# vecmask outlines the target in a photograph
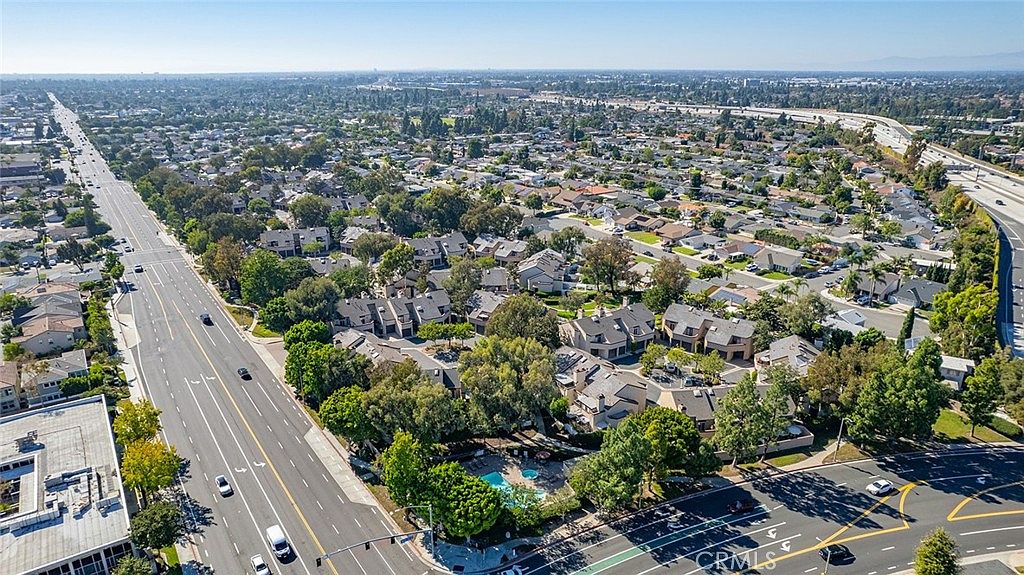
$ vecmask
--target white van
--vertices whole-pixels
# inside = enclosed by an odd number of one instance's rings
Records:
[[[284,558],[290,556],[291,550],[284,533],[282,529],[279,525],[272,525],[266,529],[266,537],[275,555],[279,558]]]

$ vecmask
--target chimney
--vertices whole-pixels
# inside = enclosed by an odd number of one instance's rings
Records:
[[[600,394],[597,399],[598,399],[598,413],[600,413],[604,412],[606,408],[605,401],[605,396],[604,394]]]
[[[622,307],[624,308],[628,308],[629,306],[629,296],[623,296],[622,301]]]

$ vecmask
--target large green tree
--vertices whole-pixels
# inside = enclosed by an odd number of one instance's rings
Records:
[[[257,250],[245,258],[242,262],[239,277],[242,299],[248,303],[262,306],[275,297],[282,295],[287,285],[287,277],[284,272],[281,258],[272,252],[265,250]]]
[[[558,327],[557,318],[554,313],[536,298],[528,294],[519,294],[510,297],[500,304],[491,315],[485,330],[486,335],[509,339],[520,337],[526,337],[534,339],[551,349],[555,349],[561,345]]]
[[[294,200],[289,204],[288,208],[296,223],[297,227],[302,228],[308,228],[326,226],[328,217],[331,210],[330,205],[326,199],[315,195],[306,195]]]
[[[117,403],[118,412],[112,424],[113,430],[119,442],[123,445],[128,445],[138,441],[146,441],[154,439],[161,428],[159,417],[161,413],[149,400],[143,399],[138,402],[123,400]]]
[[[392,444],[382,451],[376,461],[381,473],[381,480],[388,489],[391,499],[400,506],[407,506],[421,504],[427,501],[430,495],[428,483],[428,458],[430,447],[422,443],[407,432],[397,432]]]
[[[173,545],[185,532],[185,524],[184,515],[180,507],[168,501],[156,501],[136,514],[131,520],[131,539],[138,547],[157,550]]]
[[[333,319],[336,313],[335,306],[340,296],[336,283],[325,277],[310,277],[302,280],[296,288],[285,292],[284,297],[287,304],[291,321],[298,322],[308,321],[325,323]]]
[[[503,506],[501,494],[487,482],[478,477],[469,474],[458,463],[448,462],[434,467],[428,472],[435,510],[439,512],[440,519],[446,531],[451,535],[468,539],[491,528],[497,521],[502,512]]]
[[[463,353],[460,358],[459,369],[462,384],[469,396],[470,411],[476,423],[488,431],[509,431],[517,427],[521,421],[537,416],[550,402],[556,394],[554,379],[555,362],[552,352],[532,338],[506,339],[489,335],[479,340],[473,350]]]
[[[929,533],[920,543],[915,552],[914,570],[916,575],[959,575],[962,571],[956,542],[946,530],[940,527]]]
[[[447,291],[452,304],[452,310],[464,318],[468,311],[467,305],[473,293],[481,287],[482,271],[477,261],[467,258],[461,258],[451,266],[449,276],[443,280],[442,284]]]
[[[618,427],[606,433],[600,452],[585,457],[573,467],[568,480],[577,494],[589,500],[596,506],[605,510],[617,510],[631,504],[639,497],[646,476],[651,470],[652,443],[640,421],[628,417]]]
[[[761,428],[757,425],[760,409],[759,400],[756,389],[756,376],[750,372],[740,382],[726,392],[719,402],[718,408],[715,413],[715,445],[733,456],[733,467],[739,460],[753,456],[761,442]]]
[[[971,436],[973,437],[977,425],[987,425],[996,409],[1003,398],[1004,392],[1000,372],[1004,363],[1002,357],[995,356],[986,358],[980,362],[974,372],[965,380],[965,387],[960,399],[961,409],[971,422]]]
[[[156,440],[137,441],[126,446],[122,459],[121,469],[123,482],[126,487],[137,490],[142,494],[144,507],[150,495],[172,484],[181,464],[181,459],[177,454],[174,448]]]
[[[364,403],[364,392],[357,386],[347,386],[334,391],[320,406],[318,414],[323,425],[331,432],[342,436],[351,441],[357,442],[373,438],[377,435],[367,416]]]
[[[609,238],[587,245],[583,250],[583,262],[582,271],[588,277],[593,279],[594,283],[606,287],[613,294],[617,293],[620,284],[631,284],[630,269],[634,264],[633,253],[628,241],[616,238]]]
[[[949,291],[940,292],[934,299],[934,312],[930,320],[930,325],[933,331],[941,336],[942,347],[946,354],[978,360],[993,353],[996,343],[996,333],[995,320],[999,294],[985,285],[973,285],[957,293]]]

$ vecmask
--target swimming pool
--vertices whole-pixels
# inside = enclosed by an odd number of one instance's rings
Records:
[[[510,485],[502,474],[498,472],[492,472],[479,477],[495,488],[502,491],[506,491],[510,489]],[[522,472],[524,477],[532,479],[536,477],[537,471],[535,470],[527,469]],[[534,490],[539,498],[542,499],[546,497],[547,493],[544,489],[534,488]],[[529,470],[533,472],[533,478],[526,474]]]
[[[520,472],[523,478],[531,480],[538,478],[539,472],[535,469],[524,469]]]

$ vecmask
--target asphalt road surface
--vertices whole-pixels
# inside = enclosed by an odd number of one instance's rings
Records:
[[[276,379],[155,219],[128,183],[117,181],[77,124],[77,117],[58,102],[54,110],[58,121],[78,148],[75,163],[83,180],[94,184],[85,190],[93,194],[115,237],[126,238],[133,251],[122,256],[133,289],[118,301],[117,309],[146,396],[163,412],[161,420],[166,438],[189,463],[182,483],[188,498],[187,513],[200,530],[191,544],[201,562],[220,574],[250,573],[249,557],[260,552],[275,573],[305,574],[318,573],[380,575],[420,574],[427,570],[410,548],[385,542],[339,555],[320,569],[315,566],[316,556],[366,539],[391,534],[393,526],[367,495],[338,453],[312,423],[286,387]],[[283,561],[275,560],[264,535],[267,526],[281,525],[296,553]],[[216,475],[225,475],[234,487],[234,496],[220,497],[213,482]],[[244,382],[236,373],[238,367],[247,367],[253,378]],[[213,316],[213,326],[203,325],[197,317],[204,312]],[[132,272],[136,264],[143,266],[143,272]]]
[[[595,575],[601,573],[621,575],[732,573],[824,573],[825,564],[818,551],[826,544],[844,544],[852,553],[852,559],[829,566],[828,573],[875,575],[908,569],[920,538],[939,525],[956,537],[963,555],[981,555],[1024,548],[1024,450],[1015,448],[999,450],[976,449],[954,454],[904,456],[876,462],[856,462],[754,481],[644,512],[545,549],[520,563],[521,575]],[[887,496],[872,496],[864,487],[879,478],[891,480],[897,489]],[[726,508],[729,501],[753,498],[757,507],[748,513],[732,515]]]

